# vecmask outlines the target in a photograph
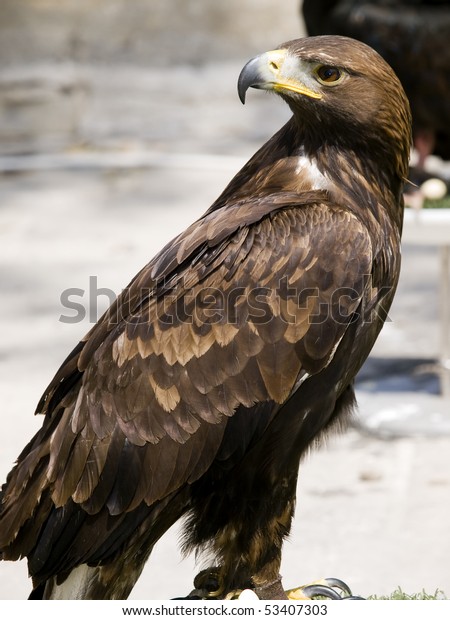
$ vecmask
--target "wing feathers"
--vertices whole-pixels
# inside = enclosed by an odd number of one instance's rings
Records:
[[[362,226],[342,210],[317,202],[318,194],[296,207],[297,194],[284,194],[275,201],[256,200],[214,210],[169,245],[136,278],[79,347],[58,374],[59,385],[52,384],[42,402],[44,411],[50,400],[49,429],[56,410],[55,393],[64,393],[64,409],[46,444],[23,455],[15,474],[17,488],[7,493],[2,517],[8,524],[0,542],[6,547],[49,489],[55,506],[63,506],[72,498],[86,516],[104,519],[102,510],[118,518],[144,504],[151,506],[202,476],[219,453],[235,459],[245,452],[245,446],[266,427],[268,420],[299,385],[299,376],[322,370],[332,356],[364,291],[364,279],[372,260],[370,244]],[[227,442],[220,451],[228,424],[237,410],[243,428],[239,450]],[[352,298],[339,301],[332,296],[336,287],[345,285],[356,291]],[[328,318],[344,308],[346,319],[336,323]],[[28,483],[26,467],[35,474]],[[87,557],[97,557],[98,552],[86,551]],[[106,543],[98,540],[97,549],[103,549]],[[74,375],[74,358],[78,359],[78,369]],[[30,490],[20,494],[26,484]]]

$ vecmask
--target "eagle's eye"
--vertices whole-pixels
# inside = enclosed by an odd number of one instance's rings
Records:
[[[327,85],[332,84],[334,85],[342,79],[343,75],[342,71],[338,68],[333,66],[327,65],[319,65],[315,71],[317,77],[320,82]]]

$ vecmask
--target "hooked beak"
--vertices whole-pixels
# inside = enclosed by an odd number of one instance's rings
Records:
[[[312,84],[308,85],[304,82],[310,82],[311,78],[302,69],[301,63],[299,59],[291,54],[285,49],[279,49],[264,53],[253,58],[245,65],[240,74],[238,81],[238,92],[241,102],[245,103],[246,92],[250,87],[258,89],[272,90],[276,92],[283,92],[288,91],[304,95],[311,98],[318,99],[322,99],[322,94],[312,88]]]

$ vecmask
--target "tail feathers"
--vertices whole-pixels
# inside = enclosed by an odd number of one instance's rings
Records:
[[[126,600],[130,594],[141,572],[145,562],[145,557],[135,564],[123,556],[118,561],[105,565],[91,567],[86,564],[80,565],[71,570],[62,582],[54,575],[41,584],[36,585],[28,599],[53,600]]]
[[[83,564],[73,569],[67,577],[62,583],[58,584],[56,577],[52,577],[47,580],[33,589],[29,596],[29,600],[89,600],[114,598],[113,593],[106,592],[106,587],[102,586],[99,578],[101,569],[98,567],[93,567]]]

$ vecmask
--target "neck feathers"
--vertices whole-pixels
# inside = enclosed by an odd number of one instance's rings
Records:
[[[403,185],[402,180],[388,162],[383,164],[384,154],[362,147],[359,151],[344,144],[335,144],[310,136],[301,130],[293,118],[266,143],[249,161],[233,179],[209,210],[213,211],[221,207],[259,195],[263,197],[282,192],[297,193],[300,200],[303,193],[320,192],[320,197],[326,192],[331,202],[357,212],[360,217],[366,208],[378,221],[381,211],[389,207],[394,214],[397,225],[401,227],[403,202],[401,197]]]

